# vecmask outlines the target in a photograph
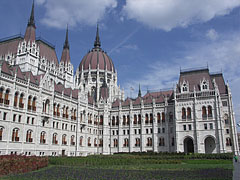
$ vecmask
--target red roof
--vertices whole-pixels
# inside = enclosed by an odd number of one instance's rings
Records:
[[[0,55],[5,55],[9,53],[17,54],[17,51],[19,43],[23,40],[21,36],[17,36],[19,37],[12,38],[5,41],[0,42]]]
[[[103,70],[114,71],[115,73],[115,69],[112,61],[110,57],[100,48],[93,48],[89,53],[85,55],[81,62],[79,66],[79,70],[81,71],[83,67],[83,70],[88,70],[90,66],[91,69],[97,69],[99,65],[99,69]]]

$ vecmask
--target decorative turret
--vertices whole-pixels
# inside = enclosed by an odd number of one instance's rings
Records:
[[[61,58],[60,63],[66,64],[70,63],[70,54],[69,49],[68,34],[68,28],[67,26],[65,41],[63,48],[62,54]]]
[[[99,28],[97,24],[96,40],[95,38],[94,47],[96,48],[100,48],[101,46],[101,44],[99,34]]]
[[[31,43],[35,41],[35,35],[36,37],[35,32],[36,28],[35,24],[34,15],[34,1],[33,1],[31,13],[30,18],[29,17],[27,28],[25,34],[24,39],[28,44],[29,40]]]

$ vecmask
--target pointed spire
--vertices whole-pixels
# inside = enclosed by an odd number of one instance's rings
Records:
[[[141,92],[140,85],[139,83],[139,88],[138,97],[141,97]]]
[[[34,26],[32,27],[36,28],[35,24],[34,15],[34,0],[33,0],[31,13],[30,18],[28,22],[28,26]]]
[[[99,34],[99,27],[97,23],[97,27],[96,38],[94,44],[95,49],[96,48],[100,48],[101,44]]]
[[[66,49],[66,48],[69,49],[68,35],[68,24],[67,26],[66,35],[65,42],[63,48]]]

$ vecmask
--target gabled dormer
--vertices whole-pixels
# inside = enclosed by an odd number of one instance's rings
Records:
[[[201,91],[208,91],[209,89],[209,81],[204,78],[200,83],[200,87]]]
[[[181,93],[185,93],[189,92],[189,83],[188,82],[184,80],[182,84],[180,85]]]

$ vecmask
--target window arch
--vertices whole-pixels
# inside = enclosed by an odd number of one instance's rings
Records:
[[[209,105],[208,108],[208,116],[209,118],[213,117],[212,112],[212,106]]]
[[[26,142],[33,142],[32,135],[33,130],[32,132],[32,130],[28,130],[26,134]]]
[[[19,92],[15,92],[14,101],[14,107],[17,107],[18,100]]]
[[[28,98],[28,110],[31,110],[32,108],[32,98],[31,94]]]
[[[103,139],[100,139],[99,142],[99,147],[103,147]]]
[[[60,115],[60,104],[58,104],[57,107],[57,117],[61,116]]]
[[[145,124],[148,124],[149,120],[148,114],[145,114]]]
[[[202,108],[202,118],[204,119],[208,118],[207,117],[206,107],[204,105]]]
[[[130,117],[131,116],[127,115],[127,125],[130,125]]]
[[[118,139],[114,139],[113,142],[114,140],[114,147],[118,147]]]
[[[63,145],[67,145],[67,136],[68,135],[64,134],[62,136],[62,143]]]
[[[116,125],[119,125],[119,116],[116,116]]]
[[[187,119],[191,119],[191,108],[189,106],[187,109]]]
[[[0,127],[0,141],[4,140],[3,139],[3,131],[4,127]]]
[[[126,125],[126,117],[127,116],[123,115],[123,125]]]
[[[71,137],[71,145],[74,146],[75,144],[75,136],[73,134]]]
[[[10,90],[8,88],[5,93],[4,99],[4,103],[5,105],[9,105],[9,98]]]
[[[182,119],[186,119],[186,110],[183,106],[182,111]]]
[[[166,113],[162,112],[162,123],[165,123],[165,114]]]
[[[66,107],[66,119],[68,119],[69,115],[68,116],[68,111],[69,107]]]
[[[134,114],[134,122],[132,123],[137,124],[137,116],[138,115]]]
[[[150,113],[150,121],[151,125],[153,122],[153,115],[154,114]]]
[[[123,146],[125,147],[129,147],[129,140],[130,139],[126,138],[125,137]]]
[[[94,146],[97,147],[97,138],[94,138]]]
[[[115,116],[112,116],[112,126],[115,126]]]
[[[2,86],[0,89],[0,103],[3,103],[3,94],[4,88]]]
[[[57,137],[57,133],[55,133],[53,134],[52,143],[54,144],[58,144]]]
[[[36,102],[37,98],[35,97],[34,96],[32,103],[32,109],[35,113],[36,109]]]
[[[40,144],[45,144],[46,142],[46,138],[45,140],[46,136],[46,132],[42,131],[40,134]]]
[[[19,129],[18,128],[14,128],[12,132],[12,141],[15,142],[19,142]]]
[[[92,138],[88,137],[88,145],[90,148],[91,144],[91,139]]]
[[[232,141],[230,137],[226,138],[226,146],[232,146]]]
[[[83,146],[83,137],[81,136],[80,138],[79,145],[82,146]]]
[[[141,114],[139,114],[138,117],[138,124],[141,124]]]
[[[24,94],[22,92],[19,99],[19,106],[20,108],[24,108],[23,100],[24,96]]]
[[[136,141],[135,145],[136,147],[140,147],[140,138],[136,138],[135,141]]]
[[[147,145],[148,147],[152,146],[152,138],[148,137],[150,138],[147,138]]]
[[[160,113],[157,113],[157,122],[160,123],[161,121],[161,117]]]

